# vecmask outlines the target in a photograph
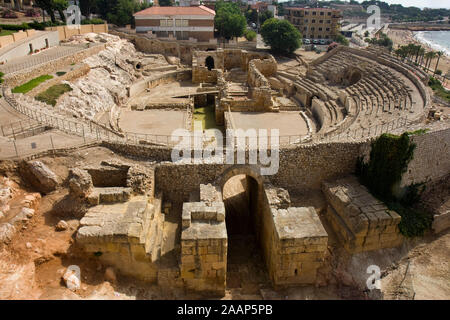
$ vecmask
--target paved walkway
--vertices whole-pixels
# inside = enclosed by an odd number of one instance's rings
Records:
[[[18,156],[21,157],[29,156],[34,154],[48,150],[74,147],[83,145],[85,141],[82,137],[68,134],[55,129],[56,130],[50,130],[38,135],[28,137],[23,139],[15,140],[15,145],[13,139],[8,139],[0,136],[0,159],[12,159]],[[86,138],[86,143],[92,142],[94,141]]]
[[[86,48],[85,47],[79,46],[56,46],[45,50],[39,53],[29,56],[20,57],[10,61],[5,64],[0,66],[0,71],[6,74],[15,72],[30,68],[65,56],[72,55]]]

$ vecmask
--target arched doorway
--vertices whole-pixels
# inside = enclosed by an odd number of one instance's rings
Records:
[[[211,70],[214,69],[215,65],[214,62],[214,58],[212,56],[208,56],[205,60],[205,66],[209,69],[207,70]]]
[[[225,207],[225,219],[228,239],[227,260],[227,288],[232,289],[240,289],[250,294],[255,294],[259,292],[260,285],[269,283],[269,279],[261,248],[260,234],[261,214],[261,195],[263,188],[263,179],[247,166],[229,171],[223,176],[222,185],[222,195]]]

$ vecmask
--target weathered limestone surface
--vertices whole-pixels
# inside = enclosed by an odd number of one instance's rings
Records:
[[[221,194],[217,187],[211,184],[200,184],[200,201],[209,203],[214,202],[218,202],[222,201]]]
[[[92,178],[87,171],[77,168],[72,168],[69,173],[69,191],[72,196],[77,197],[86,198],[91,192],[93,188]]]
[[[323,182],[323,191],[329,203],[327,217],[344,246],[350,253],[373,250],[398,246],[402,243],[403,239],[398,228],[401,218],[396,212],[389,210],[383,203],[372,196],[367,189],[358,182],[357,177],[351,176],[332,182]]]
[[[81,226],[76,235],[77,243],[83,247],[87,252],[101,253],[100,259],[120,270],[122,274],[133,276],[146,281],[156,282],[158,268],[156,262],[160,256],[164,218],[161,212],[161,197],[154,198],[151,204],[147,196],[134,196],[127,202],[92,207],[80,221]]]
[[[60,182],[59,177],[44,164],[39,161],[33,161],[27,162],[23,161],[20,166],[21,176],[30,183],[41,192],[48,193],[56,189]]]
[[[213,294],[224,295],[226,282],[227,250],[227,234],[225,222],[225,208],[223,202],[213,202],[208,204],[203,202],[183,203],[182,224],[183,230],[181,236],[181,276],[187,289],[195,291],[208,292]]]
[[[286,209],[272,209],[272,213],[276,232],[272,246],[271,275],[275,285],[312,284],[316,282],[317,269],[322,265],[327,249],[328,235],[313,207],[304,208],[290,207]]]

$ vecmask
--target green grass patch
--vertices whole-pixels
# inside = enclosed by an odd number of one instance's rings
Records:
[[[67,84],[58,84],[49,88],[45,91],[39,94],[34,98],[39,101],[44,102],[50,105],[55,106],[58,98],[65,93],[74,90]]]
[[[26,83],[16,87],[11,91],[14,93],[26,93],[30,91],[36,87],[40,84],[48,80],[53,78],[53,76],[49,75],[43,75],[29,81]]]
[[[209,129],[219,128],[216,124],[215,119],[215,115],[214,106],[208,106],[204,107],[194,108],[193,121],[193,126],[195,121],[200,121],[202,122],[202,126],[204,130]]]
[[[61,76],[65,75],[67,73],[63,71],[59,71],[55,73],[57,74],[56,75],[60,77]]]
[[[9,30],[3,30],[1,31],[0,32],[0,36],[5,36],[10,35],[14,33],[15,33],[15,31]]]
[[[435,78],[431,77],[430,78],[429,83],[428,83],[431,88],[436,95],[445,100],[448,102],[450,102],[450,91],[445,89],[440,81]]]

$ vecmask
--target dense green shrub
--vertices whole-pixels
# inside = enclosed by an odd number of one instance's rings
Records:
[[[105,22],[105,21],[99,18],[93,18],[91,19],[83,19],[81,22],[82,25],[95,24],[104,24]]]
[[[421,236],[425,231],[431,227],[432,216],[426,213],[412,207],[420,199],[420,195],[423,190],[423,185],[419,184],[410,185],[401,195],[398,195],[397,188],[401,180],[402,176],[407,169],[408,164],[413,158],[414,151],[416,146],[410,140],[410,136],[414,134],[422,134],[425,130],[421,130],[414,132],[406,132],[399,136],[391,134],[383,134],[371,144],[370,160],[366,163],[360,158],[357,164],[356,173],[359,177],[362,184],[366,186],[374,196],[385,202],[389,209],[397,212],[402,218],[399,227],[401,233],[408,237]]]
[[[244,33],[245,38],[249,41],[253,41],[256,37],[257,36],[256,32],[247,29]]]

